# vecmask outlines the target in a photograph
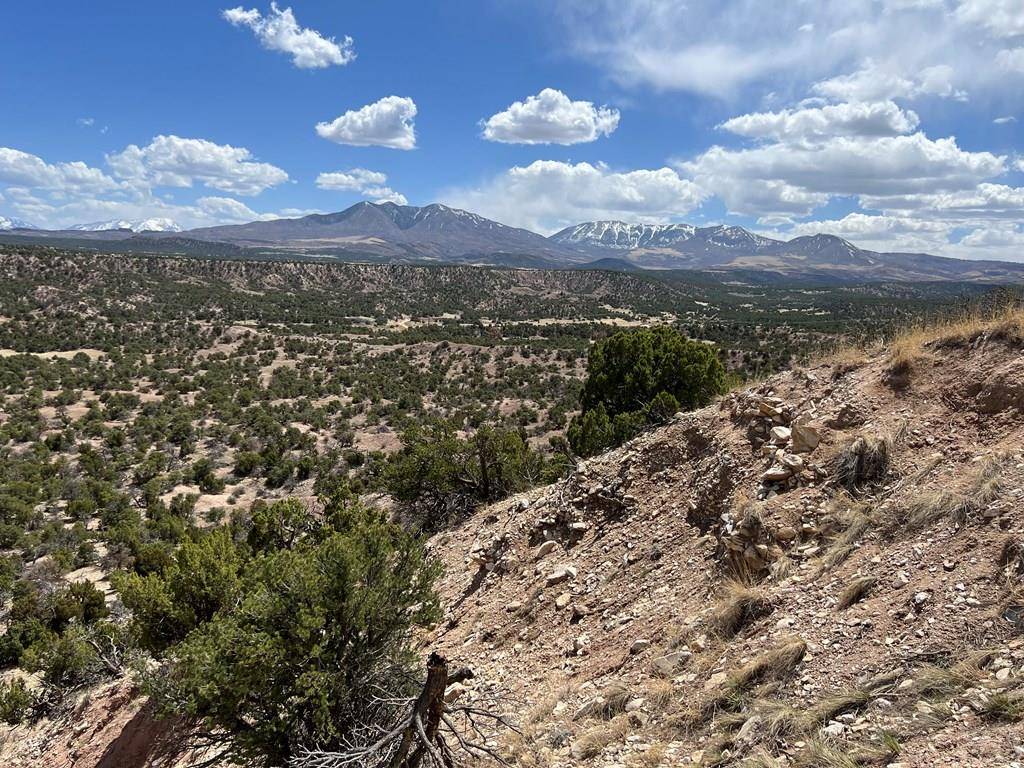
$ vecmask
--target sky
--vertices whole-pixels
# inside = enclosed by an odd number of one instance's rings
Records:
[[[867,248],[1024,262],[1024,0],[475,0],[366,2],[310,0],[273,4],[104,0],[98,3],[8,4],[0,30],[0,216],[51,229],[99,221],[168,218],[185,228],[341,210],[360,200],[447,204],[546,234],[583,221],[730,223],[779,238],[829,231]]]

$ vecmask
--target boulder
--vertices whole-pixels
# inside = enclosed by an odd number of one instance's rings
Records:
[[[800,456],[793,454],[785,454],[780,458],[780,463],[785,467],[793,472],[798,472],[803,468],[804,464],[803,460]]]
[[[572,566],[564,566],[552,571],[546,578],[545,582],[546,586],[553,586],[575,578],[577,574],[576,568]]]
[[[670,676],[678,669],[684,665],[692,657],[692,653],[687,650],[679,650],[657,658],[652,661],[652,665],[656,672],[664,676]]]
[[[549,541],[544,542],[538,549],[538,557],[544,557],[557,549],[559,545],[556,541]]]
[[[794,424],[791,429],[791,441],[790,450],[795,453],[809,453],[815,450],[820,442],[821,438],[819,431],[814,427],[807,424]]]
[[[867,421],[868,416],[864,409],[860,408],[853,404],[849,403],[841,403],[833,416],[826,422],[829,427],[840,429],[856,426],[863,424]]]
[[[788,479],[792,474],[791,470],[785,466],[777,465],[765,471],[761,476],[761,480],[766,483],[780,482]]]
[[[728,681],[729,677],[727,673],[723,671],[724,672],[718,672],[710,676],[703,686],[705,691],[711,691],[720,688]]]
[[[643,639],[639,639],[633,642],[629,650],[630,654],[637,654],[641,653],[649,648],[651,644],[649,640]]]

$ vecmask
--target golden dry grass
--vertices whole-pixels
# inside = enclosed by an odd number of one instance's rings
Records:
[[[997,309],[984,311],[973,309],[956,316],[940,320],[920,320],[900,330],[884,344],[886,376],[897,387],[908,384],[914,372],[930,357],[929,348],[969,344],[982,336],[1015,344],[1024,344],[1024,307],[1015,302],[1008,302]],[[853,344],[842,344],[823,353],[815,362],[831,364],[834,379],[869,363],[872,356],[878,353],[877,345]]]
[[[871,698],[869,692],[860,688],[834,692],[823,697],[812,705],[803,715],[805,728],[827,724],[831,720],[843,714],[859,710],[866,706]]]
[[[586,760],[596,757],[610,744],[623,741],[632,729],[627,715],[619,715],[611,720],[587,731],[578,738],[572,748],[573,755],[578,759]]]
[[[723,587],[720,597],[708,619],[709,629],[720,637],[725,638],[733,637],[749,624],[771,613],[772,605],[764,590],[746,584],[737,580],[728,580]]]
[[[966,345],[982,337],[1017,344],[1024,343],[1024,307],[1016,303],[1008,303],[999,309],[988,311],[975,310],[937,322],[919,322],[900,331],[889,343],[886,361],[886,372],[892,384],[905,387],[917,367],[930,356],[929,348],[935,348]]]
[[[557,705],[571,697],[576,692],[576,685],[567,681],[560,680],[549,684],[549,689],[534,706],[530,708],[526,715],[526,722],[530,724],[537,724],[548,720],[552,715]]]
[[[642,768],[656,768],[664,762],[667,755],[667,746],[662,743],[655,743],[637,757],[636,764]]]
[[[965,525],[969,519],[998,498],[1004,487],[1003,474],[1008,461],[1007,456],[987,456],[972,469],[962,488],[958,490],[942,488],[918,494],[904,506],[902,517],[898,522],[907,529],[914,530],[948,519],[959,527]]]
[[[663,711],[669,707],[675,700],[675,696],[674,685],[670,680],[657,678],[652,678],[646,684],[644,692],[644,696],[648,704],[652,711],[657,712]]]
[[[926,665],[918,669],[913,676],[913,685],[911,689],[916,696],[940,700],[947,699],[977,685],[987,677],[983,667],[992,656],[990,651],[977,651],[948,667],[934,664]]]
[[[837,606],[837,610],[844,610],[856,603],[864,599],[871,591],[877,583],[877,578],[872,576],[865,576],[856,578],[847,585],[839,595]]]
[[[746,690],[756,683],[765,680],[778,680],[785,679],[793,672],[805,655],[807,648],[806,643],[798,638],[792,638],[767,650],[740,668],[729,677],[728,685],[734,689]]]
[[[803,768],[859,768],[860,764],[851,754],[848,745],[825,738],[815,738],[808,741],[805,747],[798,756],[795,764]]]
[[[865,503],[857,502],[842,494],[834,499],[827,510],[822,522],[823,529],[835,534],[821,559],[818,575],[824,573],[845,561],[853,551],[856,545],[874,522],[871,507]]]
[[[790,637],[763,652],[747,663],[730,673],[721,688],[681,717],[685,725],[706,721],[720,713],[741,712],[747,704],[747,692],[759,683],[783,680],[791,676],[805,655],[807,647],[804,641],[796,637]]]
[[[1004,722],[1017,722],[1024,718],[1024,693],[1018,692],[1007,692],[1001,691],[990,694],[986,700],[981,716],[989,720]]]

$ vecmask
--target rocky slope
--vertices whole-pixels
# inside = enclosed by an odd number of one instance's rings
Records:
[[[924,768],[934,766],[1024,766],[1024,316],[1018,314],[985,324],[968,323],[902,339],[887,352],[845,354],[765,381],[639,437],[616,451],[582,462],[568,479],[484,509],[429,544],[448,567],[440,585],[447,616],[422,644],[474,669],[477,678],[448,692],[466,702],[491,697],[497,689],[523,733],[497,737],[515,766],[603,766],[712,765]],[[6,730],[0,740],[0,764],[25,767],[167,766],[184,759],[165,746],[174,741],[120,682],[90,693],[60,720]]]
[[[933,339],[909,339],[892,352],[875,357],[848,356],[774,378],[635,440],[617,451],[582,463],[567,480],[488,509],[434,541],[435,552],[451,565],[443,584],[449,616],[432,641],[503,689],[524,725],[523,739],[507,739],[522,764],[826,766],[1015,766],[1023,764],[1020,717],[1024,714],[1024,558],[1024,329],[1020,317],[999,326],[951,329]]]

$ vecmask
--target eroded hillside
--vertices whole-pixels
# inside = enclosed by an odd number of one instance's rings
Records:
[[[523,724],[523,737],[508,740],[518,762],[533,765],[613,765],[1010,766],[1021,762],[1024,700],[1024,610],[1022,542],[1024,535],[1024,338],[1019,317],[985,327],[968,324],[902,340],[892,351],[873,357],[850,354],[770,379],[581,465],[567,480],[483,511],[457,530],[436,538],[433,548],[450,566],[443,586],[449,618],[433,639],[451,655],[505,690]]]

